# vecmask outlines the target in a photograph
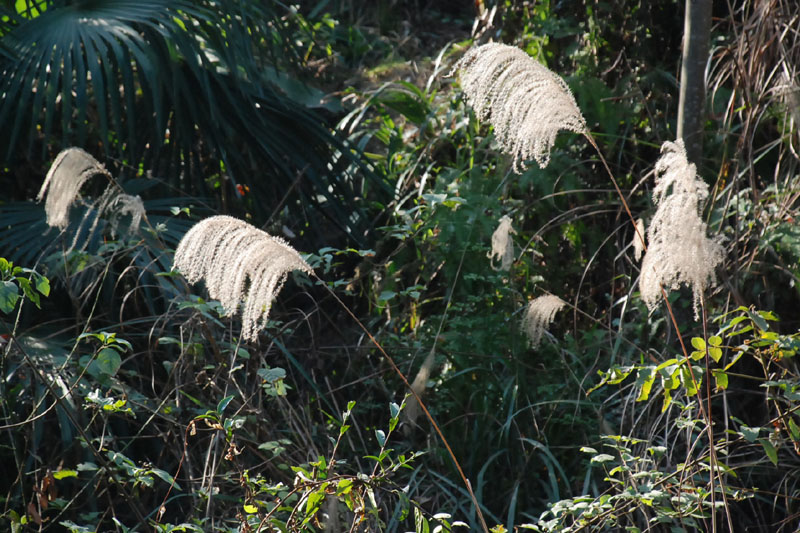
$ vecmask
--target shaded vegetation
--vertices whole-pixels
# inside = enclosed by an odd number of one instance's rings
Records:
[[[480,517],[454,462],[389,361],[370,341],[359,320],[419,392],[461,466],[491,531],[715,530],[792,531],[797,521],[800,376],[794,359],[800,346],[798,142],[800,39],[792,25],[799,8],[789,1],[744,0],[715,6],[703,155],[696,172],[710,188],[701,221],[725,249],[717,284],[704,292],[698,318],[690,288],[669,291],[668,302],[650,312],[639,292],[640,262],[634,253],[635,231],[622,202],[648,227],[655,214],[653,169],[664,141],[674,141],[683,5],[672,0],[588,2],[358,2],[182,2],[98,0],[93,2],[23,1],[0,3],[0,189],[0,459],[7,473],[0,481],[0,527],[16,531],[421,531],[480,530]],[[560,132],[544,169],[532,162],[518,173],[487,121],[477,119],[451,69],[470,47],[493,40],[517,47],[563,78],[574,95],[591,136]],[[215,214],[231,215],[291,243],[315,273],[292,272],[256,341],[243,340],[241,319],[173,269],[174,248],[195,222]],[[64,229],[48,227],[44,206],[33,200],[57,154],[73,145],[86,150],[106,167],[85,181]],[[529,301],[552,294],[567,303],[532,347],[521,326]],[[143,201],[143,221],[97,206],[107,187]],[[508,223],[513,259],[492,260],[493,233]],[[617,195],[601,156],[622,190]]]

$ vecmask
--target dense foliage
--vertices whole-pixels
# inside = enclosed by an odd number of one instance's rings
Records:
[[[280,2],[42,1],[0,3],[0,189],[0,463],[0,527],[14,531],[431,531],[795,530],[800,492],[800,375],[794,358],[800,349],[800,256],[798,150],[800,37],[793,26],[800,9],[790,0],[739,0],[714,7],[703,159],[696,164],[690,208],[712,251],[690,269],[703,275],[702,286],[679,286],[680,270],[640,290],[643,268],[636,236],[670,241],[662,266],[694,243],[646,231],[680,224],[655,210],[682,185],[663,185],[662,145],[673,155],[684,6],[675,0],[417,2],[384,0],[367,3],[322,0],[291,6]],[[514,151],[520,118],[481,108],[488,97],[501,107],[519,95],[500,92],[505,62],[489,90],[477,72],[465,76],[458,60],[489,40],[509,44],[540,63],[531,68],[574,97],[581,119],[533,152]],[[44,204],[34,200],[59,153],[72,145],[86,150],[75,202],[55,198],[69,214],[65,227],[49,227]],[[188,279],[172,265],[176,248],[192,226],[214,214],[239,229],[245,245],[222,232],[196,237],[181,253]],[[293,261],[272,268],[268,232]],[[243,294],[262,295],[263,302],[245,298],[245,320],[235,309]]]

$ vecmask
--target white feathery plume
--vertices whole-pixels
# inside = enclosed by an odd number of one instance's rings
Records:
[[[542,337],[546,329],[552,322],[556,313],[566,305],[564,301],[553,295],[543,295],[529,302],[528,306],[522,321],[522,330],[527,334],[529,347],[535,348],[539,346]]]
[[[37,196],[37,201],[41,201],[46,196],[45,208],[48,226],[64,229],[68,224],[68,218],[69,208],[79,196],[80,187],[91,177],[99,174],[111,177],[105,167],[89,154],[80,148],[71,147],[60,152],[51,166]]]
[[[491,238],[492,248],[491,252],[486,255],[490,258],[491,267],[495,270],[503,270],[508,271],[513,263],[514,259],[514,248],[513,239],[509,236],[516,233],[511,224],[512,220],[509,216],[505,215],[500,220],[498,227],[493,233]],[[495,266],[495,260],[500,260],[500,266]]]
[[[523,51],[515,47],[497,43],[489,43],[471,49],[454,65],[453,72],[460,71],[461,85],[467,99],[481,121],[487,119],[494,128],[500,147],[513,156],[513,165],[515,172],[525,168],[524,162],[532,158],[543,168],[549,163],[550,152],[559,130],[567,130],[582,134],[588,131],[585,121],[568,86],[561,78]]]
[[[644,244],[643,240],[645,235],[645,227],[643,219],[639,218],[635,224],[635,229],[632,243],[634,250],[634,256],[636,261],[640,260],[644,251]]]
[[[273,299],[282,287],[289,272],[293,270],[300,270],[310,274],[312,269],[293,248],[280,238],[272,236],[238,219],[227,216],[215,216],[203,220],[192,227],[181,240],[175,252],[173,267],[179,270],[191,284],[204,279],[210,297],[219,300],[227,313],[234,313],[242,303],[242,338],[252,341],[257,339],[258,331],[265,326]]]
[[[142,199],[137,195],[119,194],[114,199],[108,209],[114,209],[111,213],[111,230],[112,238],[115,238],[120,216],[128,215],[131,216],[131,221],[128,229],[128,233],[133,234],[138,233],[142,218],[147,214]]]
[[[701,204],[708,195],[708,186],[696,176],[696,166],[688,162],[683,142],[679,140],[675,142],[665,142],[662,146],[662,155],[655,165],[655,187],[653,191],[653,201],[658,207],[648,230],[648,247],[642,263],[640,279],[640,290],[643,300],[651,311],[657,306],[662,297],[662,286],[667,290],[673,290],[684,284],[691,287],[694,297],[695,314],[698,315],[700,300],[705,289],[716,284],[715,267],[723,261],[724,249],[718,241],[707,237],[707,224],[700,218]]]

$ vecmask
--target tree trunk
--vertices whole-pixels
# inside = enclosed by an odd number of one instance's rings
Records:
[[[706,94],[705,79],[705,68],[708,60],[712,9],[712,0],[686,0],[681,73],[680,74],[680,94],[677,127],[677,137],[684,141],[689,161],[697,164],[702,156],[703,127],[705,119],[704,108]]]

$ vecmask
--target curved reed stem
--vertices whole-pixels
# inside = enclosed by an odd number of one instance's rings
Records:
[[[312,274],[328,291],[331,295],[342,307],[346,312],[364,332],[379,351],[383,355],[397,375],[398,375],[418,403],[444,445],[458,472],[466,488],[475,507],[477,515],[484,533],[489,533],[489,530],[476,497],[473,491],[472,487],[446,438],[444,437],[443,433],[420,396],[414,389],[391,357],[363,324],[348,307],[329,286],[314,273]]]

